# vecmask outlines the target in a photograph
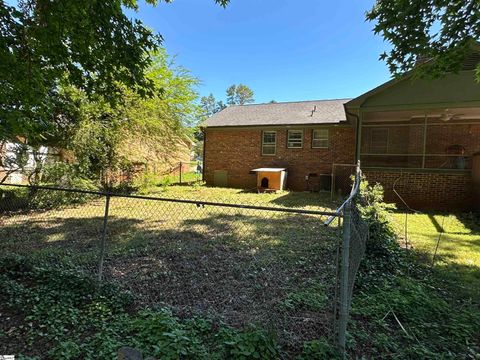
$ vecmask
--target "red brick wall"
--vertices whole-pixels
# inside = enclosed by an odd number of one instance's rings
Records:
[[[312,128],[304,128],[304,141],[302,149],[290,149],[286,148],[287,132],[286,128],[268,129],[277,131],[276,156],[261,156],[262,128],[248,129],[206,129],[205,152],[205,180],[208,185],[213,185],[214,170],[228,170],[228,186],[240,188],[254,188],[256,184],[256,174],[250,174],[250,170],[261,167],[284,167],[288,168],[287,188],[291,190],[303,191],[315,187],[314,182],[318,182],[319,177],[310,177],[310,183],[305,180],[305,176],[312,173],[321,174],[331,174],[332,163],[346,163],[353,164],[355,160],[355,137],[354,128],[349,126],[329,126],[330,145],[328,149],[312,149],[311,144]]]
[[[444,173],[436,172],[403,172],[392,170],[364,170],[364,173],[370,184],[379,183],[384,187],[385,193],[385,199],[390,202],[395,202],[400,207],[404,207],[398,197],[393,190],[396,181],[395,190],[402,196],[410,208],[421,210],[437,209],[438,210],[471,210],[474,204],[472,200],[473,192],[473,186],[471,172],[465,172]]]

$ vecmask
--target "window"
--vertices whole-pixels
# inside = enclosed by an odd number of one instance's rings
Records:
[[[303,130],[288,130],[287,134],[287,147],[290,148],[302,148],[303,146]]]
[[[263,131],[262,138],[262,155],[275,155],[276,153],[276,132],[274,131]]]
[[[386,154],[388,151],[388,139],[389,133],[388,129],[376,128],[378,129],[372,129],[371,132],[371,136],[370,153],[375,154]]]
[[[329,146],[329,130],[327,129],[314,129],[312,135],[312,148],[328,148]]]

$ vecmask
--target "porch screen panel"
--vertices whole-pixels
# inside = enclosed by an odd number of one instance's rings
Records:
[[[448,121],[444,122],[436,121],[428,125],[425,150],[426,155],[425,168],[452,169],[457,169],[459,170],[471,168],[471,163],[472,155],[480,150],[480,121],[478,124],[461,121]]]
[[[399,123],[397,124],[369,124],[362,126],[361,149],[361,153],[360,158],[364,166],[371,167],[421,167],[422,163],[423,142],[424,134],[424,126],[420,124]]]
[[[362,125],[361,134],[360,159],[365,167],[377,167],[433,169],[467,170],[471,168],[472,155],[480,150],[480,120],[459,120],[451,119],[443,121],[437,117],[426,118],[414,118],[409,121],[390,121],[389,123],[371,122]]]

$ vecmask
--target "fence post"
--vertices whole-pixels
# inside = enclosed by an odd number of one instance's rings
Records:
[[[179,183],[182,184],[182,162],[180,162],[179,178]]]
[[[343,239],[342,250],[341,272],[340,281],[340,296],[338,328],[338,346],[343,359],[345,356],[346,334],[347,329],[349,298],[348,300],[349,284],[349,258],[350,248],[351,226],[351,201],[348,201],[344,207],[343,220],[343,228],[342,241]]]
[[[102,232],[101,243],[99,260],[98,265],[98,282],[100,283],[102,282],[104,261],[106,248],[107,228],[110,200],[110,195],[107,194],[106,197],[105,209],[103,223]]]

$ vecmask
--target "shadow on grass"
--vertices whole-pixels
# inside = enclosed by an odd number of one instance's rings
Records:
[[[328,207],[334,209],[341,203],[337,200],[332,200],[330,192],[287,192],[286,194],[279,197],[271,201],[273,203],[280,206],[296,208],[297,206],[302,208],[306,206],[321,207]]]
[[[434,256],[435,249],[438,239],[438,234],[427,236],[423,235],[431,245],[431,249],[421,248],[415,248],[414,255],[427,266],[431,268],[436,280],[439,281],[440,285],[449,289],[454,298],[461,300],[468,300],[480,305],[480,264],[476,263],[472,261],[471,264],[465,263],[465,259],[459,259],[458,252],[460,248],[468,253],[476,254],[480,254],[480,238],[469,240],[451,239],[448,236],[453,234],[447,232],[441,236],[437,252]]]
[[[294,214],[272,213],[267,217],[243,214],[204,213],[200,218],[180,218],[174,221],[167,216],[147,220],[113,217],[108,219],[108,243],[104,277],[118,282],[133,292],[139,307],[163,304],[174,308],[179,315],[188,316],[197,314],[208,315],[236,326],[256,323],[276,330],[287,349],[297,351],[304,341],[315,339],[330,332],[332,323],[331,313],[334,291],[336,229],[324,227],[320,217]],[[103,217],[92,217],[79,219],[46,217],[23,222],[9,220],[0,230],[0,237],[7,240],[0,245],[3,252],[19,252],[24,254],[45,253],[66,257],[74,264],[83,264],[85,256],[90,256],[90,264],[95,266]]]

